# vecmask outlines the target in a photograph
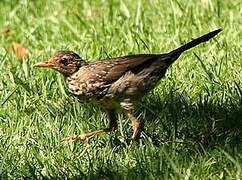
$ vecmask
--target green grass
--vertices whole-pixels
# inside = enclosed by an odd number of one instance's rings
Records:
[[[226,0],[190,0],[186,1],[180,0],[171,1],[159,0],[127,0],[120,2],[116,0],[105,1],[93,0],[73,1],[61,0],[55,1],[47,0],[43,1],[39,0],[33,1],[1,0],[0,5],[1,9],[0,24],[1,29],[8,28],[12,31],[12,35],[0,34],[0,179],[37,178],[41,179],[62,178],[92,179],[96,178],[103,179],[242,179],[242,173],[241,165],[242,161],[242,80],[242,48],[241,3],[237,0],[232,1]],[[162,80],[158,87],[137,105],[136,113],[145,125],[139,141],[133,146],[129,146],[132,129],[129,121],[123,114],[119,115],[119,130],[113,133],[99,135],[89,139],[89,145],[78,142],[71,144],[62,143],[58,140],[64,137],[106,127],[108,123],[104,111],[87,104],[82,104],[67,94],[62,77],[52,70],[32,68],[32,64],[50,57],[56,50],[73,50],[89,61],[110,57],[142,53],[165,53],[187,42],[217,28],[224,29],[217,37],[183,54],[179,59],[169,70],[166,77]],[[24,44],[28,51],[28,58],[19,58],[10,53],[9,49],[14,42]]]

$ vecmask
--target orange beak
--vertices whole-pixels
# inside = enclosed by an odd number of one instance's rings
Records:
[[[50,68],[54,67],[54,64],[48,60],[46,61],[40,62],[33,65],[33,67],[45,67]]]

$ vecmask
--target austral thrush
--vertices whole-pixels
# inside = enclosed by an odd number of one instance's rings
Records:
[[[106,109],[110,123],[108,128],[91,132],[85,134],[68,137],[63,139],[63,141],[84,140],[93,135],[112,131],[117,129],[117,125],[115,113],[116,109],[121,109],[125,112],[132,122],[133,132],[132,139],[137,139],[140,127],[140,122],[134,114],[134,106],[136,102],[156,86],[165,74],[170,65],[174,63],[183,52],[199,44],[208,40],[218,34],[222,30],[218,29],[200,37],[166,54],[140,54],[114,58],[87,63],[78,55],[71,51],[58,51],[53,57],[46,61],[40,62],[34,65],[34,67],[47,67],[58,71],[64,75],[68,89],[71,93],[77,97],[80,101],[94,104]]]

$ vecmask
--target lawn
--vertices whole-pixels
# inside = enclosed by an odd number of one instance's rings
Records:
[[[1,11],[0,22],[0,179],[50,179],[54,178],[65,179],[197,179],[242,179],[242,57],[242,48],[241,4],[239,0],[190,0],[186,1],[182,0],[167,1],[163,0],[126,0],[122,1],[114,0],[86,0],[78,1],[58,0],[54,1],[50,0],[0,0]],[[47,59],[59,50],[74,50],[89,62],[112,57],[143,53],[165,53],[191,40],[218,28],[224,29],[218,36],[184,53],[173,65],[157,87],[137,104],[135,112],[144,125],[140,140],[130,146],[130,138],[132,134],[132,128],[129,119],[121,113],[118,115],[119,131],[95,136],[88,139],[88,145],[81,142],[71,143],[64,143],[59,140],[70,135],[79,134],[106,127],[108,123],[105,112],[97,107],[79,102],[67,92],[63,77],[53,70],[33,68],[34,63]]]

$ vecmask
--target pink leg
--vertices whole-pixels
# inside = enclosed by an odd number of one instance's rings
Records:
[[[113,131],[117,129],[117,125],[115,113],[115,110],[108,110],[108,117],[110,121],[109,122],[109,127],[105,129],[98,130],[91,132],[80,135],[72,136],[65,138],[64,138],[60,141],[74,141],[78,140],[85,141],[86,139],[87,138],[94,135],[98,134],[105,133]]]
[[[140,126],[140,121],[138,120],[133,112],[128,111],[127,114],[130,119],[132,123],[133,130],[133,134],[131,138],[135,140],[136,139],[138,138]]]

